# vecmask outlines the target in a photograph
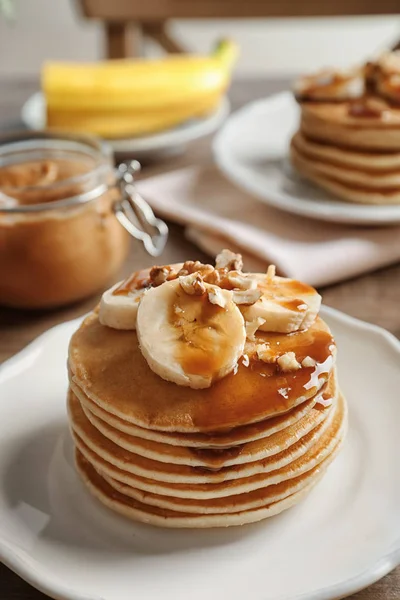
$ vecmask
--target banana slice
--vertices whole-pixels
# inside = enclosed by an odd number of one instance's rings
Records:
[[[182,267],[184,263],[175,263],[175,264],[159,267],[148,268],[135,272],[128,278],[122,282],[117,283],[103,294],[100,304],[99,319],[101,324],[115,329],[126,330],[132,330],[136,329],[136,321],[139,304],[143,296],[145,289],[151,285],[158,286],[166,279],[162,279],[163,271],[165,276],[173,273],[177,273]]]
[[[246,338],[244,319],[239,309],[232,300],[232,293],[227,290],[219,290],[218,295],[224,298],[223,307],[210,301],[207,293],[215,287],[203,282],[203,291],[191,293],[185,291],[180,280],[174,280],[146,291],[140,303],[137,318],[137,332],[142,353],[150,367],[156,374],[168,381],[197,389],[210,387],[213,382],[225,376],[233,370],[243,352]]]
[[[257,286],[262,293],[261,297],[253,304],[249,306],[239,306],[247,323],[260,322],[258,329],[265,332],[291,333],[300,330],[308,329],[318,315],[321,303],[321,297],[314,288],[296,280],[275,276],[271,277],[266,274],[256,274]]]
[[[133,289],[126,293],[122,294],[115,294],[115,292],[121,286],[121,282],[119,282],[104,293],[100,301],[99,320],[101,324],[115,329],[124,330],[134,330],[136,327],[136,321],[139,304],[144,294],[144,288],[140,289]]]

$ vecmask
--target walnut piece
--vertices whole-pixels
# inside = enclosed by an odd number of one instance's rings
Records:
[[[232,293],[232,298],[235,303],[239,305],[251,305],[258,301],[263,293],[256,287],[255,289],[241,290],[234,290]]]
[[[301,368],[300,364],[297,360],[294,352],[287,352],[279,357],[278,356],[277,362],[281,370],[285,372],[295,371]]]
[[[216,286],[210,286],[207,290],[208,298],[210,303],[216,305],[220,306],[221,308],[225,308],[227,304],[227,298],[222,292],[221,288],[220,288]]]
[[[219,285],[221,281],[221,277],[219,271],[213,267],[211,272],[208,273],[204,276],[203,277],[206,282],[213,285]],[[206,266],[210,266],[212,265],[208,265]]]
[[[178,277],[188,275],[198,271],[199,267],[203,264],[199,261],[185,261],[178,273]]]
[[[236,254],[227,249],[223,249],[220,254],[217,255],[215,263],[217,269],[225,268],[230,271],[231,270],[241,271],[243,267],[243,262],[241,254]]]
[[[255,289],[257,286],[257,280],[250,275],[244,274],[237,271],[231,271],[226,275],[226,279],[229,283],[231,287],[236,289],[243,290]]]
[[[166,265],[164,266],[153,266],[151,270],[149,275],[151,284],[154,287],[161,285],[166,282],[166,281],[176,277],[176,273],[171,266]]]
[[[194,272],[194,273],[184,276],[179,276],[179,282],[181,286],[185,293],[189,295],[195,295],[199,296],[203,295],[206,291],[206,287],[202,278],[198,273]]]
[[[267,343],[265,343],[257,345],[256,350],[257,356],[260,361],[271,364],[276,362],[277,360],[277,356],[273,352]]]

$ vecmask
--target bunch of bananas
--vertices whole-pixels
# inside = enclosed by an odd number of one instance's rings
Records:
[[[209,56],[185,55],[170,55],[157,60],[145,59],[112,60],[91,64],[76,64],[53,62],[45,64],[42,73],[42,88],[46,99],[48,127],[96,134],[106,138],[113,138],[144,135],[170,128],[194,117],[198,117],[211,112],[217,107],[230,82],[231,74],[238,52],[236,44],[229,40],[222,40]]]

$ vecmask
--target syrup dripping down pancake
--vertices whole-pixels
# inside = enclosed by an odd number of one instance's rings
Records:
[[[213,470],[202,467],[172,464],[157,461],[143,457],[123,449],[106,438],[92,426],[86,418],[71,424],[76,445],[82,442],[92,451],[108,463],[123,471],[149,479],[171,483],[216,483],[234,479],[238,479],[272,471],[287,465],[307,452],[319,439],[331,425],[337,413],[342,410],[341,403],[337,402],[334,406],[327,410],[325,419],[309,433],[288,448],[277,454],[255,462],[231,466]]]
[[[288,448],[320,424],[325,418],[330,408],[322,409],[314,408],[301,419],[284,429],[267,437],[243,444],[221,449],[175,447],[169,444],[147,440],[127,435],[113,429],[106,423],[97,418],[88,411],[82,408],[76,396],[70,391],[68,405],[70,417],[73,426],[78,432],[89,428],[87,421],[96,429],[98,433],[128,452],[161,462],[214,469],[257,461],[279,453]],[[91,435],[88,430],[86,435]]]
[[[87,397],[74,382],[70,381],[70,388],[77,397],[83,409],[109,425],[116,430],[131,436],[175,446],[207,448],[226,448],[263,438],[278,432],[293,424],[306,415],[315,405],[320,395],[326,398],[336,396],[332,389],[337,384],[335,375],[332,371],[329,381],[316,395],[286,413],[254,423],[237,427],[224,432],[214,434],[167,432],[162,432],[139,427],[107,412]]]
[[[248,367],[240,363],[236,374],[231,373],[208,388],[202,390],[179,386],[164,380],[150,370],[139,348],[136,333],[132,331],[118,331],[101,325],[96,314],[91,314],[71,338],[69,353],[69,365],[73,381],[87,397],[107,412],[140,427],[167,432],[191,433],[198,432],[218,432],[255,422],[284,413],[314,396],[326,382],[335,362],[335,348],[333,338],[326,324],[319,317],[308,330],[291,334],[256,334],[260,342],[268,341],[272,351],[278,354],[294,351],[299,361],[308,356],[316,360],[316,367],[302,368],[296,372],[280,373],[274,364],[255,362]]]

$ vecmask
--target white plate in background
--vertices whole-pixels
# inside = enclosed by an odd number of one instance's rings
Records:
[[[163,600],[244,600],[331,600],[344,597],[373,583],[400,563],[400,438],[399,434],[400,404],[398,395],[400,375],[400,343],[386,331],[325,307],[321,313],[333,330],[338,346],[338,367],[340,384],[348,400],[350,428],[343,450],[311,494],[297,506],[273,518],[248,526],[209,530],[181,530],[161,529],[126,520],[105,508],[89,494],[75,473],[71,438],[68,431],[65,403],[67,384],[66,361],[68,340],[81,321],[68,322],[51,329],[0,368],[0,559],[28,582],[54,598],[65,600]]]
[[[141,156],[153,155],[176,150],[188,143],[214,132],[226,119],[230,111],[229,99],[225,96],[216,111],[205,117],[189,120],[182,124],[173,128],[146,136],[129,138],[107,140],[115,153],[126,154],[133,154],[137,159]],[[40,130],[46,128],[46,112],[45,99],[42,92],[37,92],[27,100],[22,108],[21,117],[24,124],[31,130]]]
[[[288,156],[290,138],[299,127],[299,108],[291,93],[285,92],[249,104],[231,115],[215,137],[213,143],[213,149],[216,162],[229,179],[262,202],[284,211],[311,218],[334,222],[364,225],[388,225],[400,223],[400,205],[385,205],[380,206],[364,205],[343,201],[301,177],[292,169]]]

